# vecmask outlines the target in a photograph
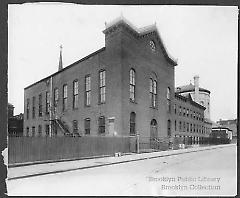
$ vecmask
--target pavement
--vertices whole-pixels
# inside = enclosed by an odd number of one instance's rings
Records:
[[[111,165],[136,161],[162,157],[174,155],[179,155],[187,153],[198,152],[232,146],[232,144],[228,144],[224,145],[207,146],[203,147],[195,146],[190,148],[175,150],[162,151],[158,152],[144,153],[137,154],[133,153],[134,154],[129,154],[113,157],[104,157],[89,159],[84,159],[71,161],[55,162],[22,166],[12,167],[8,168],[8,180],[13,180],[44,175],[49,174],[53,174],[76,170],[92,168]]]

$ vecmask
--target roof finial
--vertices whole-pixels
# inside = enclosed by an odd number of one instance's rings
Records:
[[[63,69],[62,58],[62,48],[63,48],[61,44],[60,47],[60,53],[59,62],[59,66],[58,71],[62,70]]]

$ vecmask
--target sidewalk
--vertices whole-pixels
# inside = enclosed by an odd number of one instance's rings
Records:
[[[184,149],[176,150],[172,150],[156,152],[149,153],[133,154],[124,155],[117,157],[106,157],[90,159],[86,159],[70,161],[59,162],[39,164],[24,166],[14,167],[8,168],[8,180],[16,179],[20,179],[34,176],[38,176],[48,174],[52,174],[76,170],[91,168],[116,164],[148,159],[161,157],[173,155],[177,155],[186,153],[203,151],[205,150],[209,150],[226,147],[236,145],[234,144],[229,144],[225,145],[221,145],[201,147],[196,147]]]

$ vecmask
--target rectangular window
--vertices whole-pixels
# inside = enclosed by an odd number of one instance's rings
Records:
[[[78,133],[78,121],[77,120],[73,120],[73,132],[74,134]]]
[[[63,85],[63,110],[64,112],[67,108],[67,85]]]
[[[55,88],[54,91],[54,113],[56,113],[57,109],[58,102],[59,98],[59,95],[58,88]]]
[[[177,108],[175,103],[174,105],[174,109],[175,115],[177,113],[177,109],[175,108]]]
[[[179,106],[179,115],[183,114],[182,113],[181,110],[181,106]]]
[[[106,74],[105,70],[103,70],[99,72],[99,102],[101,103],[105,103],[106,95]]]
[[[175,131],[177,131],[177,121],[175,119]]]
[[[29,119],[29,115],[30,107],[30,99],[27,99],[27,116],[26,114],[27,118],[28,119]]]
[[[135,85],[136,87],[135,80],[135,70],[133,69],[131,69],[130,72],[129,87],[130,97],[130,101],[134,102],[135,100]]]
[[[179,125],[179,132],[181,132],[182,128],[182,124],[180,120]]]
[[[183,108],[183,116],[185,116],[185,108]]]
[[[27,127],[26,130],[26,136],[29,137],[29,127]]]
[[[35,135],[35,126],[33,126],[32,129],[32,137],[36,136]]]
[[[42,134],[42,126],[40,124],[38,127],[38,136],[40,137]]]
[[[49,133],[50,129],[48,124],[45,125],[45,130],[46,136],[49,136]]]
[[[35,104],[36,100],[34,96],[32,99],[32,117],[34,120],[35,116]]]
[[[192,124],[190,124],[190,132],[192,132]]]
[[[76,109],[78,106],[78,82],[76,79],[73,83],[73,109]]]
[[[49,92],[46,92],[46,114],[49,114],[50,104],[50,96]]]
[[[100,117],[99,118],[99,134],[101,134],[105,133],[105,118],[106,117],[102,116]]]
[[[39,117],[42,117],[42,94],[39,94]]]
[[[84,121],[85,133],[86,135],[90,135],[90,118],[86,118]]]
[[[189,132],[189,123],[187,123],[187,132]]]
[[[86,106],[90,106],[91,100],[91,79],[90,75],[86,75],[88,76],[85,76],[85,104]]]
[[[188,118],[189,114],[189,109],[187,109],[186,115]]]

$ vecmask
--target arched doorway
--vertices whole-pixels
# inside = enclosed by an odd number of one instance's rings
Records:
[[[157,145],[156,138],[158,137],[157,128],[157,121],[154,119],[152,119],[150,125],[150,148],[152,149],[156,149]]]

